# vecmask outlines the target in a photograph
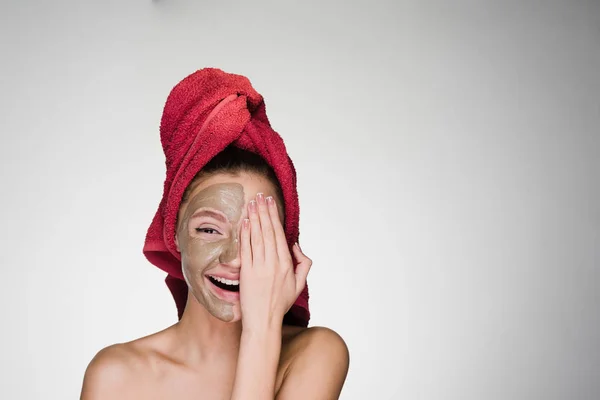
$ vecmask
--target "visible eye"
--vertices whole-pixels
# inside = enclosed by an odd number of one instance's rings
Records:
[[[216,229],[210,228],[195,228],[196,232],[203,233],[211,234],[211,235],[215,234],[219,234],[220,232],[219,233]]]

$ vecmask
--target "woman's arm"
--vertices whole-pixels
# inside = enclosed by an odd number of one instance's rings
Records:
[[[295,272],[293,262],[275,202],[271,197],[266,199],[259,193],[256,201],[249,202],[248,209],[249,218],[243,221],[241,236],[240,302],[242,317],[242,333],[235,380],[231,400],[273,400],[275,396],[275,383],[281,348],[282,323],[284,315],[290,308],[306,284],[306,277],[310,268],[312,261],[302,253],[298,245],[293,246],[294,255],[298,263]]]
[[[233,391],[231,399],[234,400],[266,399],[273,400],[275,391],[275,382],[279,361],[281,346],[281,323],[278,327],[266,328],[262,331],[258,330],[243,330],[241,340],[235,379]]]

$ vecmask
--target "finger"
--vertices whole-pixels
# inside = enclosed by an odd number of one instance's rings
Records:
[[[301,261],[296,267],[295,275],[296,279],[296,295],[299,296],[306,284],[307,276],[311,268],[312,264],[312,260],[303,254],[299,247],[300,246],[296,243],[293,247],[294,254],[297,260]]]
[[[269,265],[279,258],[278,257],[276,246],[275,236],[268,207],[265,199],[263,193],[257,193],[257,199],[258,211],[264,246],[265,263]]]
[[[292,248],[294,253],[295,258],[297,262],[297,263],[308,262],[312,265],[312,260],[303,253],[297,241]]]
[[[252,268],[252,252],[250,240],[250,220],[245,218],[242,222],[242,227],[240,237],[241,259],[242,271],[247,268]]]
[[[281,263],[285,263],[285,265],[292,265],[292,259],[287,242],[284,229],[279,216],[277,205],[272,196],[267,197],[267,204],[269,211],[274,232],[278,256]]]
[[[263,265],[264,263],[264,246],[263,242],[260,222],[258,214],[257,205],[255,200],[251,200],[248,205],[248,211],[250,223],[250,240],[252,255],[253,263],[253,267]]]

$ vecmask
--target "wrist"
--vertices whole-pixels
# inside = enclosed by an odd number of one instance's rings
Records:
[[[256,324],[248,324],[246,325],[242,324],[242,337],[251,338],[259,338],[263,337],[267,338],[271,338],[275,336],[281,336],[282,330],[282,321],[276,322]]]

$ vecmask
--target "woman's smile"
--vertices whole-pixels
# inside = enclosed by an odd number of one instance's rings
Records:
[[[206,284],[210,291],[218,298],[229,303],[235,303],[239,302],[240,295],[239,294],[239,279],[236,285],[229,285],[221,282],[210,276],[205,277]]]

